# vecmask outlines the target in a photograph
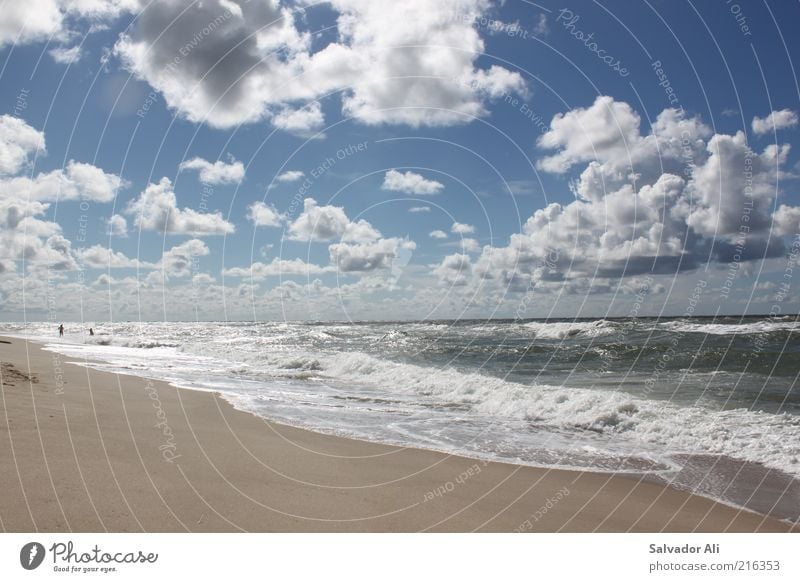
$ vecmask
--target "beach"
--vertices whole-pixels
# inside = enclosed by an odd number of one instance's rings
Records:
[[[528,467],[336,437],[282,425],[236,409],[213,392],[182,389],[155,380],[94,370],[17,337],[5,337],[0,344],[2,367],[2,408],[0,438],[0,526],[5,531],[213,532],[244,531],[275,532],[512,532],[516,531],[567,532],[722,532],[791,531],[791,524],[632,476]]]

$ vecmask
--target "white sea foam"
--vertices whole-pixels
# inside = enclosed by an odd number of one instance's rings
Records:
[[[670,321],[657,324],[655,329],[686,333],[699,333],[715,335],[740,335],[779,332],[800,332],[800,322],[788,321],[776,321],[768,320],[748,323],[735,324],[713,323],[696,323],[685,321]]]
[[[614,334],[619,330],[618,326],[613,323],[606,320],[596,320],[594,321],[556,322],[542,322],[536,321],[523,324],[527,329],[533,332],[535,337],[541,339],[560,339],[580,337],[592,338]]]
[[[514,418],[565,429],[586,430],[663,447],[668,452],[718,453],[757,462],[795,474],[800,476],[800,418],[786,414],[780,415],[744,410],[715,411],[703,408],[677,406],[668,402],[641,399],[619,392],[540,385],[528,386],[476,373],[465,373],[450,369],[433,370],[424,367],[381,360],[365,354],[353,353],[334,358],[323,366],[324,372],[336,378],[387,386],[392,391],[411,392],[452,404],[468,404],[476,413],[497,419]]]

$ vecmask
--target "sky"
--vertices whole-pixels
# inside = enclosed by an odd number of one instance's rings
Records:
[[[0,38],[0,319],[9,321],[234,320],[375,320],[749,314],[795,315],[800,301],[800,207],[797,147],[800,91],[795,66],[800,40],[789,27],[800,15],[797,3],[661,0],[624,1],[334,0],[326,2],[263,0],[4,0]]]

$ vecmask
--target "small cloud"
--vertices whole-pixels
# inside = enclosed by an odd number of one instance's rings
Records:
[[[475,232],[475,228],[473,225],[465,224],[457,222],[454,222],[451,228],[451,232],[458,234],[471,234]]]
[[[279,182],[287,183],[294,182],[299,180],[305,176],[304,172],[297,170],[290,170],[282,173],[275,179]]]
[[[261,202],[256,202],[249,206],[247,218],[253,222],[255,226],[262,226],[275,227],[280,226],[283,220],[283,216],[273,207]]]
[[[426,195],[436,194],[444,189],[444,185],[437,181],[425,179],[422,175],[409,171],[402,173],[392,169],[385,174],[384,181],[381,187],[383,190],[403,192],[407,194]]]
[[[66,64],[68,65],[79,61],[83,55],[80,46],[75,46],[70,48],[58,47],[51,49],[48,53],[54,61],[60,64]]]
[[[128,236],[126,219],[122,216],[118,214],[114,214],[107,222],[107,235],[125,238]]]
[[[479,252],[481,249],[480,245],[476,239],[472,238],[464,238],[459,241],[461,246],[462,252],[468,253],[473,252]]]
[[[226,163],[220,160],[213,163],[198,157],[182,162],[179,166],[181,170],[189,169],[198,171],[200,180],[205,183],[212,184],[221,184],[238,183],[244,178],[245,170],[242,163],[232,158],[230,163]]]
[[[416,206],[409,208],[408,212],[413,213],[429,213],[431,209],[430,207],[426,206]]]
[[[537,36],[545,36],[549,33],[549,29],[548,20],[546,14],[542,13],[539,16],[538,21],[534,29],[534,34]]]
[[[764,118],[754,117],[752,121],[752,128],[754,133],[761,135],[774,131],[791,128],[798,125],[798,115],[795,111],[788,109],[778,111],[774,111]]]
[[[321,128],[324,124],[324,117],[319,102],[314,102],[306,106],[298,109],[284,108],[274,115],[271,121],[276,128],[305,137],[309,136]]]
[[[435,230],[431,232],[430,231],[429,235],[431,238],[438,239],[444,239],[448,238],[448,234],[441,230]]]

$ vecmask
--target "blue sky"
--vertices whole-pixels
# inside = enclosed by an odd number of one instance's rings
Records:
[[[798,15],[792,3],[548,2],[462,0],[400,3],[335,0],[329,3],[211,0],[200,2],[45,0],[13,5],[0,28],[0,181],[0,237],[0,317],[7,319],[386,319],[686,314],[693,290],[703,281],[697,313],[796,313],[800,283],[792,281],[798,223],[797,169],[798,41],[787,27]]]

